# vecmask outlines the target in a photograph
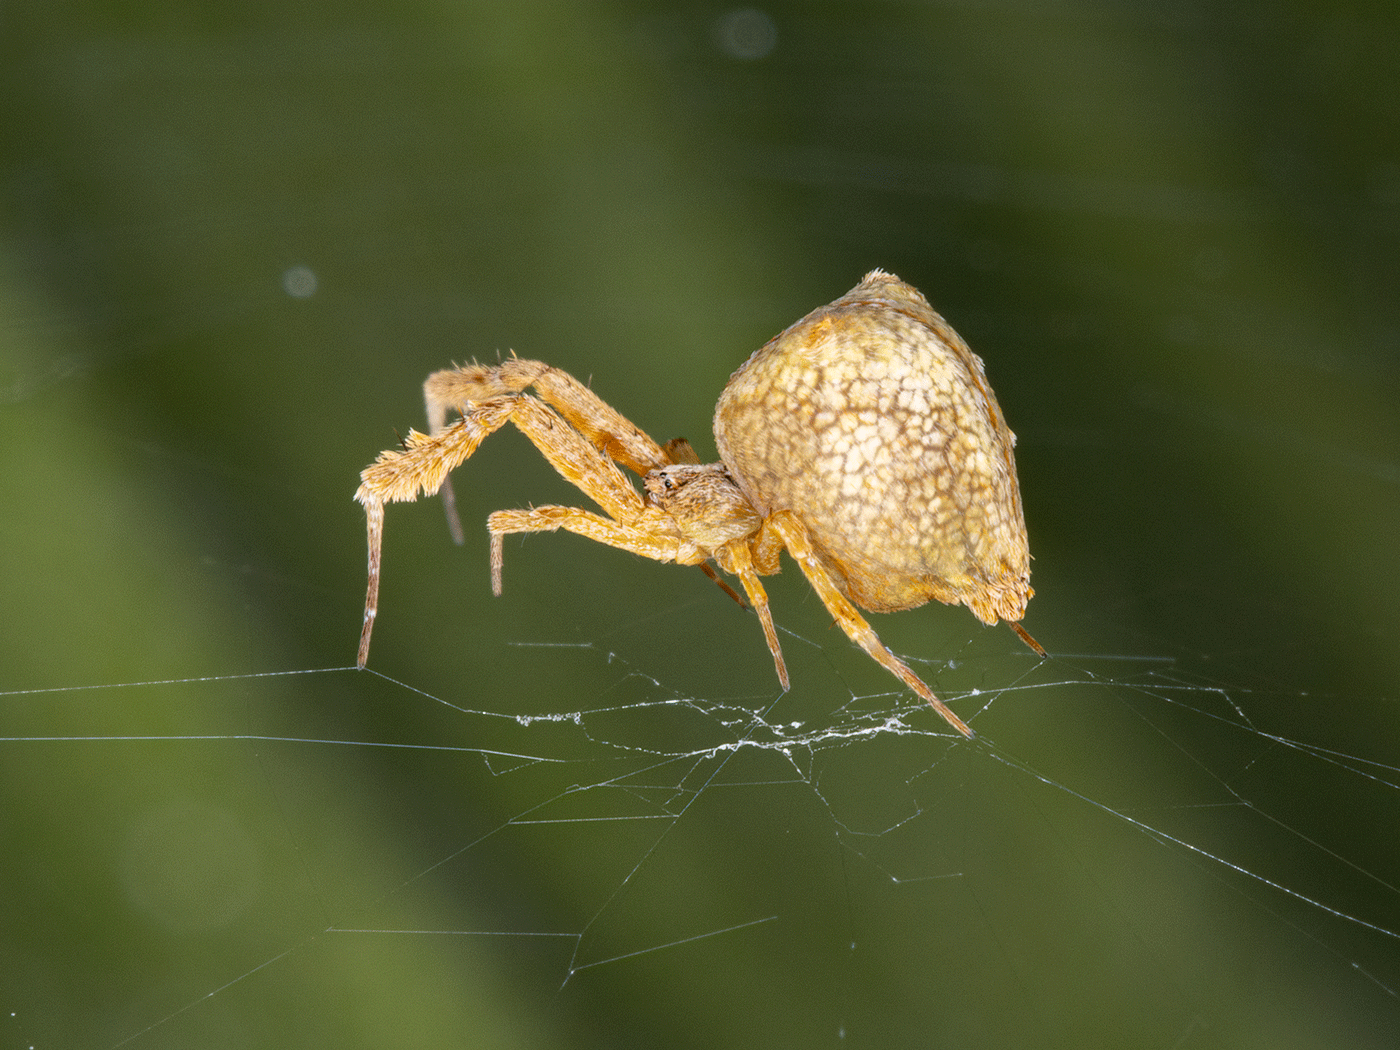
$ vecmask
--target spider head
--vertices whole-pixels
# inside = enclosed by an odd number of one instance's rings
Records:
[[[686,538],[707,551],[712,551],[733,540],[751,535],[759,529],[763,520],[737,486],[722,463],[700,465],[684,464],[670,465],[652,470],[644,478],[647,503],[667,513],[676,523]]]

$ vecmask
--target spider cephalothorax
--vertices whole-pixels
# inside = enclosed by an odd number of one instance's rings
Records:
[[[447,475],[506,421],[518,426],[556,469],[605,512],[554,505],[489,514],[493,591],[500,594],[504,535],[564,529],[659,561],[699,565],[718,581],[708,562],[737,577],[759,617],[783,688],[790,684],[760,576],[777,573],[783,549],[793,557],[845,633],[969,737],[972,731],[877,636],[855,606],[882,612],[912,608],[931,600],[965,604],[985,623],[1006,619],[1035,651],[1045,654],[1018,623],[1033,592],[1029,585],[1029,556],[1010,433],[985,377],[982,363],[915,289],[878,269],[847,294],[810,314],[771,340],[734,373],[717,402],[714,428],[722,462],[703,465],[683,439],[660,446],[567,373],[540,362],[513,358],[495,366],[474,364],[436,372],[425,383],[430,435],[411,432],[403,449],[383,452],[364,472],[356,497],[367,509],[370,581],[358,658],[365,665],[376,611],[385,503],[443,491],[454,536],[461,539]],[[618,464],[644,479],[641,496]]]

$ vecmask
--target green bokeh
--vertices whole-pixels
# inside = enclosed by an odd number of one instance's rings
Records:
[[[0,1047],[373,1046],[1383,1047],[1400,1023],[1400,855],[1395,850],[1400,494],[1400,129],[1393,117],[1400,15],[1331,5],[786,3],[744,13],[707,5],[627,3],[30,3],[0,6],[0,599],[0,830],[7,862],[0,876]],[[569,369],[659,440],[683,434],[711,457],[710,412],[729,372],[766,338],[881,265],[920,287],[981,355],[1014,431],[1038,588],[1026,625],[1056,656],[1038,668],[1012,636],[942,607],[877,619],[876,627],[983,735],[959,745],[836,631],[795,571],[770,585],[795,684],[771,718],[852,731],[897,709],[921,732],[806,749],[707,753],[744,732],[725,718],[778,698],[759,630],[695,571],[655,565],[566,536],[509,544],[504,597],[490,598],[482,518],[493,508],[578,499],[516,434],[496,436],[458,476],[468,544],[453,548],[435,504],[391,507],[373,669],[401,684],[351,670],[363,594],[363,520],[351,497],[359,468],[422,419],[420,381],[436,367],[514,350]],[[588,719],[524,726],[506,715],[578,711]]]

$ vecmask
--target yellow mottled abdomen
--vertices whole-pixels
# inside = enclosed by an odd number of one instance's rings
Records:
[[[758,350],[732,376],[717,404],[714,429],[722,461],[762,516],[789,509],[803,522],[822,558],[852,601],[870,611],[895,611],[933,600],[965,604],[984,622],[1021,619],[1029,596],[1029,554],[1009,432],[977,357],[917,291],[894,276],[876,270],[845,296],[809,314]]]

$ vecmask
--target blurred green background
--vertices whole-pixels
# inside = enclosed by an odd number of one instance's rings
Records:
[[[1400,9],[1330,3],[769,3],[213,2],[14,0],[0,7],[0,817],[0,1047],[1389,1047],[1400,1027],[1400,715],[1394,702],[1400,659],[1400,228]],[[918,286],[980,354],[1014,431],[1038,589],[1025,623],[1053,655],[1039,665],[1012,635],[942,606],[876,619],[875,627],[981,734],[966,745],[840,636],[795,570],[769,586],[795,686],[780,698],[759,629],[696,571],[661,566],[563,535],[508,544],[505,596],[490,598],[483,517],[494,508],[579,500],[517,433],[501,433],[457,477],[468,544],[452,546],[435,502],[390,507],[373,674],[351,671],[364,594],[363,518],[351,498],[360,468],[422,420],[421,379],[448,363],[515,350],[569,369],[660,441],[683,434],[711,458],[710,411],[729,373],[762,341],[880,265]]]

